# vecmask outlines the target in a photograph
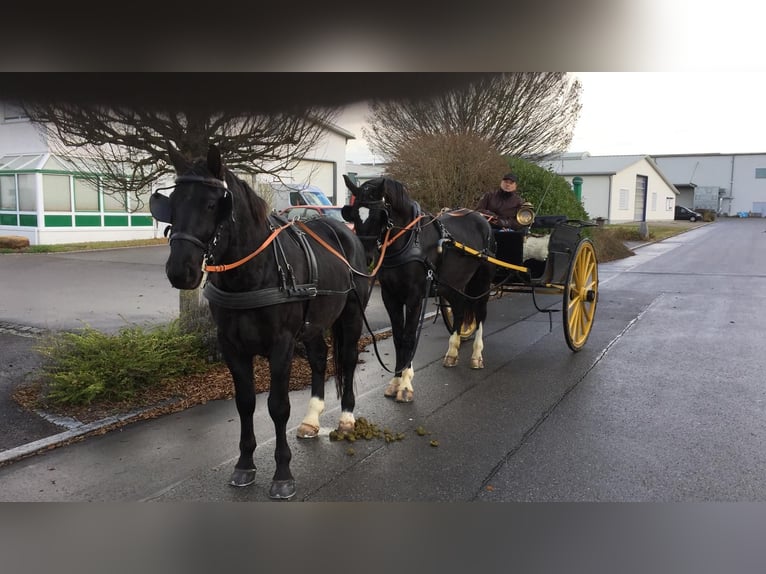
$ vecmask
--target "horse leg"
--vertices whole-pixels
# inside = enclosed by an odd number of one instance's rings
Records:
[[[414,376],[414,370],[412,363],[417,342],[416,338],[418,333],[421,319],[422,306],[425,305],[425,299],[418,296],[416,299],[408,301],[406,308],[405,322],[401,342],[400,354],[397,359],[402,361],[402,357],[406,357],[408,361],[407,366],[401,370],[399,385],[396,394],[396,401],[402,403],[408,403],[413,401],[414,397],[414,389],[412,383]]]
[[[318,436],[320,429],[320,423],[319,418],[325,407],[324,395],[325,391],[327,355],[327,346],[321,331],[317,335],[303,340],[306,348],[308,361],[311,368],[311,394],[306,415],[299,426],[297,432],[297,438],[314,438]]]
[[[477,329],[474,338],[471,362],[471,369],[484,369],[483,352],[484,345],[483,340],[483,323],[486,321],[487,311],[488,296],[484,296],[476,302],[475,311],[475,319],[477,323]],[[479,293],[486,293],[489,289],[484,289],[484,285],[488,285],[489,281],[489,273],[484,274],[484,283],[479,285]]]
[[[448,349],[443,360],[443,367],[455,367],[458,363],[458,354],[461,341],[459,326],[449,337],[448,345]]]
[[[448,348],[443,360],[443,366],[448,368],[455,367],[458,363],[459,350],[461,343],[461,335],[462,327],[465,316],[462,302],[454,301],[450,301],[453,313],[453,331],[449,337]]]
[[[252,484],[255,480],[256,468],[252,457],[256,447],[256,441],[253,428],[253,417],[256,403],[253,369],[253,359],[242,354],[234,355],[224,350],[223,354],[233,380],[235,389],[235,401],[240,421],[240,440],[239,445],[240,455],[230,479],[231,486],[243,487]],[[221,345],[225,350],[231,347]]]
[[[290,469],[291,453],[286,434],[287,423],[290,415],[289,388],[289,379],[294,348],[294,341],[291,335],[276,342],[272,348],[269,358],[271,381],[268,399],[268,410],[274,424],[276,442],[274,455],[276,463],[276,468],[268,495],[274,499],[290,499],[295,493],[295,482]]]
[[[479,322],[474,337],[471,360],[471,369],[483,369],[484,365],[482,352],[484,347],[483,340],[483,322]]]
[[[384,305],[386,309],[391,322],[392,336],[395,353],[395,360],[396,364],[394,377],[390,380],[384,391],[384,396],[388,398],[396,398],[400,387],[402,383],[402,371],[405,366],[400,364],[404,356],[403,346],[404,318],[403,305],[394,298],[390,296],[387,289],[382,289],[381,293]]]
[[[363,318],[362,317],[362,310],[352,302],[347,305],[343,313],[333,326],[334,361],[336,376],[336,387],[340,395],[341,403],[341,413],[338,428],[338,432],[353,432],[355,427],[355,419],[353,413],[355,407],[354,376],[358,361],[358,342],[361,336]]]

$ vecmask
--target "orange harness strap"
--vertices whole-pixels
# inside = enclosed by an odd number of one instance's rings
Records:
[[[343,256],[327,243],[319,236],[309,228],[301,221],[297,221],[298,226],[305,232],[331,253],[346,263],[346,264],[353,272],[366,277],[374,277],[378,270],[382,262],[384,253],[388,243],[388,235],[391,230],[387,230],[382,252],[377,265],[371,274],[368,275],[360,272],[352,267],[348,261]]]
[[[261,252],[285,229],[293,224],[292,220],[286,224],[274,230],[271,234],[257,250],[245,257],[231,264],[215,265],[205,265],[203,270],[207,272],[222,272],[233,269],[244,264],[255,257]]]

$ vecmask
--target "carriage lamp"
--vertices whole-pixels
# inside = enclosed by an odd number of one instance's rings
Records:
[[[534,220],[535,216],[534,208],[532,204],[528,202],[524,202],[517,210],[516,219],[518,223],[522,226],[528,226],[532,224]]]

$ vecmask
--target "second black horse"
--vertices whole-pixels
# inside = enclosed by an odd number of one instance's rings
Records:
[[[344,219],[353,223],[355,231],[365,247],[369,263],[383,258],[377,276],[381,289],[381,296],[390,319],[396,358],[394,375],[383,394],[400,402],[411,402],[414,397],[412,364],[426,301],[433,289],[449,304],[454,318],[448,346],[443,362],[445,368],[457,365],[462,325],[477,322],[470,366],[478,370],[484,367],[482,328],[487,312],[487,305],[494,266],[481,258],[469,255],[451,245],[455,241],[484,253],[491,254],[494,250],[494,241],[490,225],[480,213],[465,209],[444,212],[437,216],[422,211],[418,203],[411,198],[402,182],[386,177],[372,179],[358,186],[344,174],[344,181],[354,197],[353,203],[343,207]]]

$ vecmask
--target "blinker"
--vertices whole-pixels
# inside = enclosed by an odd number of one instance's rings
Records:
[[[171,209],[169,197],[155,191],[150,197],[149,205],[152,216],[158,221],[165,223],[171,223],[172,210]]]

